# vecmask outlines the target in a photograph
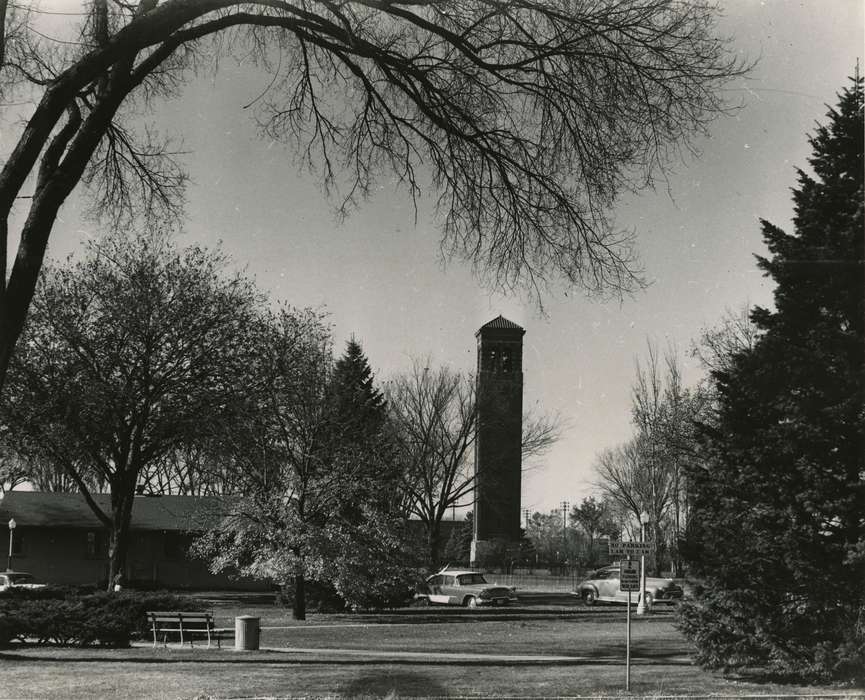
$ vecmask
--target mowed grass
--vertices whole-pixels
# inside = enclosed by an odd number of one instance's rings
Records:
[[[286,611],[274,606],[238,606],[235,600],[215,603],[218,625],[232,627],[235,614],[260,615],[263,628],[261,642],[266,651],[236,652],[230,639],[222,650],[197,643],[193,649],[140,643],[128,650],[15,647],[0,654],[0,698],[120,698],[383,697],[507,697],[624,696],[625,610],[613,607],[587,608],[567,599],[530,599],[513,608],[471,611],[456,609],[414,609],[374,615],[313,615],[305,622],[292,621]],[[747,682],[700,670],[689,661],[690,646],[673,627],[669,612],[632,621],[631,694],[640,696],[689,695],[741,696],[782,695],[862,696],[849,689]]]

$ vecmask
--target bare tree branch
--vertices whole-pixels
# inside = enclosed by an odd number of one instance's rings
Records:
[[[338,196],[340,210],[347,215],[371,190],[379,176],[394,173],[413,200],[425,189],[428,172],[436,192],[443,253],[466,258],[485,283],[502,290],[526,289],[539,299],[546,286],[559,280],[592,294],[621,294],[641,283],[630,235],[616,230],[609,213],[620,193],[650,187],[671,161],[726,108],[719,89],[747,69],[713,31],[717,8],[707,2],[687,0],[577,0],[562,5],[538,0],[315,1],[259,0],[98,0],[82,5],[79,27],[62,36],[41,31],[39,13],[1,3],[0,96],[20,93],[35,104],[0,172],[0,247],[8,257],[8,221],[31,175],[42,172],[43,185],[29,201],[17,252],[0,305],[0,387],[28,309],[59,207],[82,180],[90,188],[96,214],[115,224],[140,215],[175,218],[181,209],[185,176],[166,141],[149,131],[135,135],[125,106],[156,108],[161,95],[174,94],[200,65],[211,65],[228,53],[252,58],[273,72],[272,85],[254,107],[261,129],[293,146],[298,157]],[[80,122],[65,118],[74,104],[80,113]]]

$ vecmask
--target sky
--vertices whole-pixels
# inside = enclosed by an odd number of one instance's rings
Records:
[[[632,433],[630,408],[636,361],[645,361],[648,341],[678,353],[688,385],[699,381],[702,371],[687,351],[703,329],[717,325],[726,309],[738,310],[744,304],[772,305],[772,285],[756,268],[754,254],[764,254],[758,219],[765,218],[789,231],[797,167],[807,167],[807,140],[864,53],[863,0],[719,0],[724,16],[718,28],[738,54],[759,61],[751,74],[729,86],[729,96],[742,109],[711,124],[709,136],[694,142],[701,154],[678,163],[662,188],[623,199],[613,212],[617,227],[634,231],[649,287],[622,301],[600,301],[555,288],[543,298],[543,312],[529,299],[490,293],[480,285],[464,262],[440,260],[439,234],[432,216],[432,191],[420,196],[417,218],[408,196],[383,180],[378,192],[343,223],[313,177],[300,171],[285,146],[260,138],[245,106],[267,87],[267,75],[226,63],[217,74],[202,75],[158,111],[153,121],[162,132],[182,136],[186,167],[191,177],[182,243],[218,244],[274,297],[296,306],[327,309],[338,352],[352,335],[361,342],[379,381],[409,368],[414,357],[472,372],[475,362],[477,328],[500,314],[524,327],[524,405],[535,412],[560,415],[566,430],[554,447],[523,472],[522,508],[543,512],[597,493],[593,464],[599,452],[628,440]],[[48,252],[57,259],[81,250],[81,243],[99,232],[80,218],[75,196],[63,208]],[[71,3],[55,0],[40,3],[44,9],[62,9]]]

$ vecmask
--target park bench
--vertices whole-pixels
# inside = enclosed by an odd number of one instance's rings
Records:
[[[167,645],[167,638],[169,634],[178,634],[181,646],[187,638],[191,646],[195,635],[206,636],[209,648],[214,637],[221,649],[221,635],[225,630],[214,628],[213,614],[209,612],[159,611],[148,611],[146,614],[151,625],[153,634],[153,645],[156,646],[159,633],[163,635],[163,643]]]

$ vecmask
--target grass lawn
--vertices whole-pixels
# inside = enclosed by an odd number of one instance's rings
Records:
[[[312,615],[307,622],[295,622],[276,606],[240,607],[229,601],[214,605],[219,625],[230,627],[235,614],[253,614],[262,617],[262,646],[269,650],[236,653],[230,640],[227,648],[152,647],[145,643],[128,650],[82,649],[15,646],[0,653],[0,698],[163,698],[325,696],[451,696],[490,697],[624,696],[625,615],[621,608],[585,608],[563,598],[558,604],[538,599],[514,608],[472,611],[453,609],[415,609],[377,615]],[[767,684],[724,678],[721,674],[704,672],[689,662],[689,646],[672,626],[669,613],[633,621],[631,684],[632,695],[800,696],[805,695],[845,695],[845,689]],[[846,696],[864,696],[848,689]]]

